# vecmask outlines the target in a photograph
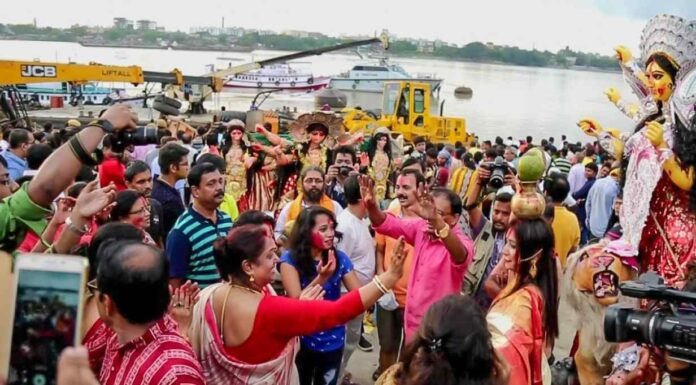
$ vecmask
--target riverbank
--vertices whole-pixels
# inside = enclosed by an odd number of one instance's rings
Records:
[[[249,53],[258,50],[270,50],[286,52],[299,52],[296,50],[292,50],[274,47],[254,46],[225,46],[217,44],[205,44],[197,45],[173,43],[161,44],[151,44],[139,42],[120,42],[92,41],[69,39],[57,39],[52,36],[39,36],[35,35],[23,36],[4,36],[0,35],[0,40],[65,42],[76,43],[85,47],[108,48],[126,48],[160,50],[169,50],[198,52],[202,51],[221,52]],[[508,66],[521,66],[535,68],[549,68],[608,73],[619,73],[620,69],[618,65],[614,68],[603,68],[591,66],[565,65],[557,65],[553,64],[545,65],[517,64],[496,60],[482,60],[458,58],[454,58],[437,55],[422,53],[415,55],[390,52],[390,56],[395,58],[412,59],[438,60],[450,62],[465,63],[494,64]]]

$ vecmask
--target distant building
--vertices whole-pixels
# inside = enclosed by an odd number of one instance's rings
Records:
[[[149,20],[140,20],[136,21],[136,29],[139,30],[156,30],[157,25],[155,21]]]
[[[131,20],[122,17],[118,17],[113,19],[113,24],[114,28],[121,29],[133,29],[134,27],[134,22]]]
[[[418,52],[425,53],[433,53],[435,50],[435,46],[434,42],[421,40],[418,43],[417,48]]]
[[[189,31],[193,34],[197,34],[206,33],[212,36],[221,36],[225,35],[235,37],[241,37],[244,33],[244,29],[237,27],[219,27],[201,26],[196,27],[191,27]]]
[[[286,30],[281,32],[281,34],[293,37],[300,38],[305,38],[309,37],[309,32],[302,31],[296,30]]]

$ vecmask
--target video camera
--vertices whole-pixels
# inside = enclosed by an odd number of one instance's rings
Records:
[[[504,184],[504,177],[509,174],[514,173],[509,165],[501,156],[497,156],[494,161],[482,164],[482,168],[483,167],[491,171],[491,175],[488,181],[489,188],[496,190],[501,188]]]
[[[629,281],[621,284],[620,289],[623,294],[630,297],[653,300],[658,306],[646,311],[626,307],[619,304],[610,306],[606,311],[604,319],[604,328],[605,338],[610,342],[619,342],[634,341],[663,349],[670,354],[671,358],[690,363],[696,363],[696,305],[696,293],[686,292],[677,290],[664,284],[664,280],[652,271],[640,276],[638,281]]]

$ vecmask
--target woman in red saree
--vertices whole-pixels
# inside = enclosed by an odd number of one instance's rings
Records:
[[[543,219],[519,220],[508,232],[501,262],[496,268],[496,279],[507,282],[506,286],[495,299],[487,316],[488,323],[494,347],[505,359],[511,369],[510,385],[546,385],[551,383],[550,371],[544,352],[547,341],[555,339],[558,335],[557,307],[558,303],[558,283],[557,266],[553,251],[554,245],[554,238],[552,229]]]
[[[244,225],[233,228],[226,238],[215,241],[214,256],[217,267],[225,281],[208,287],[202,291],[193,312],[193,319],[189,333],[190,340],[203,368],[207,384],[244,385],[299,385],[299,378],[294,361],[299,348],[298,336],[309,334],[344,324],[369,308],[396,283],[403,273],[403,246],[395,252],[395,263],[389,271],[379,275],[370,283],[336,301],[313,300],[323,297],[321,286],[309,286],[298,299],[275,296],[270,286],[278,260],[275,242],[267,225]],[[335,258],[331,254],[318,265],[319,274],[332,274],[336,263]]]

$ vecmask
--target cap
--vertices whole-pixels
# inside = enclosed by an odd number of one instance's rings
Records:
[[[80,128],[82,124],[81,123],[79,120],[75,119],[71,119],[67,121],[67,126],[70,127],[76,128]]]
[[[238,119],[232,119],[225,124],[225,126],[229,128],[234,127],[240,127],[245,128],[246,126],[246,125],[242,120]]]

